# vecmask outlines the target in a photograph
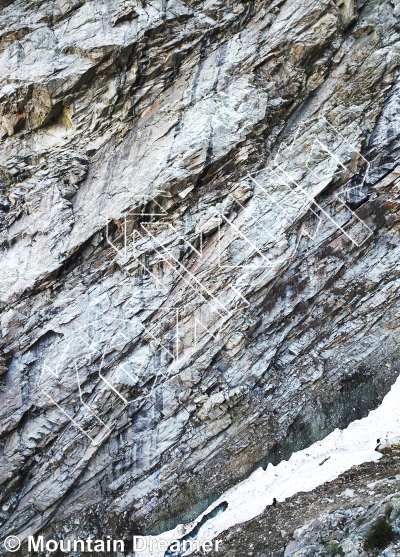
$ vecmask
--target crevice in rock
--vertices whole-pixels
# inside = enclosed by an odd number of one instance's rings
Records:
[[[164,557],[181,557],[185,553],[183,545],[183,542],[187,540],[187,541],[196,540],[198,534],[202,526],[211,519],[219,515],[227,509],[228,505],[226,502],[223,502],[218,505],[211,511],[205,515],[203,517],[199,522],[190,532],[180,539],[180,551],[173,551],[169,549],[165,552]]]

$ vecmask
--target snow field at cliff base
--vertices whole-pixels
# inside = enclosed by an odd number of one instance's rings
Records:
[[[193,522],[183,525],[179,525],[174,529],[150,538],[171,542],[188,534],[201,520],[206,515],[223,502],[228,504],[226,510],[206,522],[200,529],[196,538],[201,543],[205,540],[211,539],[236,524],[248,521],[262,513],[267,506],[272,504],[274,498],[281,502],[299,492],[311,491],[326,482],[333,480],[353,466],[380,459],[382,455],[376,451],[377,439],[384,441],[400,435],[400,376],[378,408],[370,412],[367,417],[353,422],[344,430],[337,429],[322,440],[315,443],[306,449],[294,453],[288,461],[282,461],[276,466],[269,464],[266,470],[259,468],[248,478],[227,491]],[[137,555],[157,557],[163,556],[165,552],[147,549]]]

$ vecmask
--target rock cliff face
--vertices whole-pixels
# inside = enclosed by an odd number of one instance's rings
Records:
[[[37,533],[84,536],[95,532],[128,538],[134,533],[157,533],[194,518],[224,491],[260,465],[276,462],[376,408],[399,374],[399,330],[400,88],[400,3],[396,0],[252,0],[248,1],[114,0],[1,1],[0,26],[0,265],[1,537]]]

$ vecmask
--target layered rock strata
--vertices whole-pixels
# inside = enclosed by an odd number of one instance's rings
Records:
[[[194,518],[218,496],[261,464],[274,463],[375,409],[398,376],[399,184],[398,148],[400,135],[399,72],[400,5],[395,0],[297,0],[205,2],[159,1],[3,1],[0,17],[0,212],[1,261],[0,266],[1,534],[68,533],[81,538],[91,532],[131,538],[134,533],[158,533]]]

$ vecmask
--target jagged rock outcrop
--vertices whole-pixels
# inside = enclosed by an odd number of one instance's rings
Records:
[[[190,1],[19,0],[4,3],[0,16],[0,224],[1,250],[0,268],[1,492],[0,535],[65,532],[80,537],[91,531],[130,537],[135,533],[159,532],[195,517],[225,490],[260,465],[276,461],[360,417],[379,404],[399,373],[399,170],[400,110],[398,78],[400,63],[400,5],[395,0],[343,0]]]

